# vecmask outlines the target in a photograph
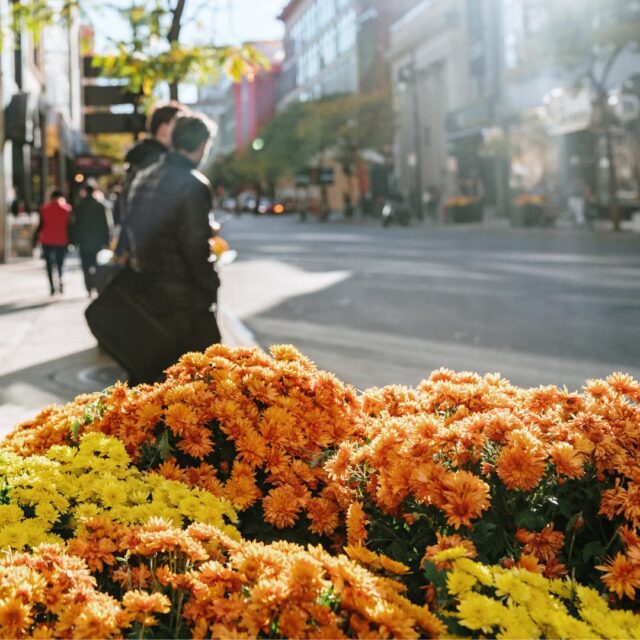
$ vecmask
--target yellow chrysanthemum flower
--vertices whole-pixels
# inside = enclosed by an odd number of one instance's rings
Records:
[[[475,578],[480,583],[487,586],[493,584],[493,575],[491,569],[485,565],[471,560],[467,558],[461,558],[455,561],[454,566],[454,570],[464,572]]]
[[[28,537],[26,536],[23,522],[19,522],[15,523],[9,524],[0,529],[0,548],[5,549],[10,548],[20,550],[24,548],[28,543]]]
[[[499,625],[503,617],[505,608],[502,604],[483,595],[473,592],[469,592],[461,599],[457,608],[460,623],[469,629],[481,631],[485,633],[491,633],[495,626]]]
[[[450,594],[457,595],[470,591],[478,582],[474,576],[468,573],[454,569],[454,570],[447,575],[447,588]]]
[[[531,596],[531,588],[522,581],[516,572],[509,572],[501,575],[495,575],[495,581],[496,591],[499,596],[507,598],[512,601],[521,604],[527,602]]]
[[[122,482],[116,480],[112,480],[103,483],[99,488],[99,496],[104,506],[109,507],[115,507],[125,502],[127,498],[127,493],[126,488]]]
[[[434,560],[441,562],[445,562],[449,561],[456,560],[463,558],[468,555],[468,551],[461,547],[453,547],[439,552],[434,556]]]
[[[24,513],[18,505],[14,504],[4,504],[0,506],[0,527],[10,524],[16,523],[21,521],[24,517]]]

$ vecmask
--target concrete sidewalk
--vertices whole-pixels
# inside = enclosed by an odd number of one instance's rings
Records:
[[[85,322],[84,311],[89,302],[84,288],[79,259],[72,253],[65,263],[65,292],[51,297],[43,261],[39,259],[28,259],[0,266],[0,439],[17,424],[34,415],[47,404],[68,402],[77,395],[102,389],[121,379],[126,379],[125,372],[106,354],[99,349]],[[236,346],[252,346],[256,344],[252,335],[230,310],[220,305],[218,318],[224,342]]]

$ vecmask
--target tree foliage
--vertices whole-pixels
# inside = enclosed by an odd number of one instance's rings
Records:
[[[127,20],[131,31],[130,37],[115,41],[113,52],[95,56],[93,63],[108,77],[126,79],[132,91],[146,97],[150,96],[157,85],[164,82],[169,83],[172,98],[177,99],[178,82],[188,80],[198,82],[212,79],[223,70],[236,81],[255,73],[257,69],[268,66],[268,61],[251,46],[221,46],[188,44],[181,41],[188,9],[191,5],[196,13],[205,6],[195,7],[193,0],[160,0],[142,1],[136,0],[130,7],[119,10]],[[8,5],[8,14],[3,17],[2,26],[18,33],[24,30],[30,31],[37,37],[43,28],[51,24],[68,22],[74,12],[82,11],[100,6],[99,0],[12,0]]]
[[[210,170],[213,179],[216,183],[231,187],[249,183],[264,182],[273,183],[281,176],[291,176],[312,166],[319,166],[331,159],[340,162],[347,169],[353,169],[361,159],[361,154],[365,149],[382,150],[391,143],[393,132],[393,117],[389,93],[383,91],[370,95],[343,95],[326,97],[316,101],[294,103],[275,115],[273,119],[264,126],[259,135],[262,142],[259,149],[247,148],[215,163]]]
[[[179,82],[186,80],[198,82],[209,81],[223,70],[237,82],[244,76],[251,76],[260,68],[268,66],[268,61],[252,46],[221,46],[190,44],[182,42],[183,28],[187,19],[188,0],[154,0],[154,2],[141,2],[121,11],[130,23],[131,37],[117,42],[114,52],[94,57],[94,66],[99,66],[106,76],[127,79],[131,90],[148,97],[157,85],[164,82],[169,84],[172,98],[177,100],[177,87]]]

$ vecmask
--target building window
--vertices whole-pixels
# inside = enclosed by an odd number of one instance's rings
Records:
[[[356,39],[356,20],[355,11],[352,9],[341,17],[338,24],[338,53],[341,54],[348,51],[355,45]]]
[[[322,40],[322,61],[324,66],[327,66],[333,63],[337,56],[337,37],[335,29],[329,29],[324,33]]]

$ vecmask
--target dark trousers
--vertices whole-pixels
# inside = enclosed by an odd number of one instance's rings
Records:
[[[80,254],[81,262],[85,285],[88,292],[91,293],[91,290],[96,288],[94,280],[97,265],[96,262],[97,250],[87,249],[80,248]]]
[[[52,294],[55,290],[53,276],[54,266],[56,267],[58,275],[59,287],[62,288],[62,278],[64,261],[66,253],[66,246],[48,245],[43,245],[42,248],[43,254],[46,264],[47,274],[49,281]]]

